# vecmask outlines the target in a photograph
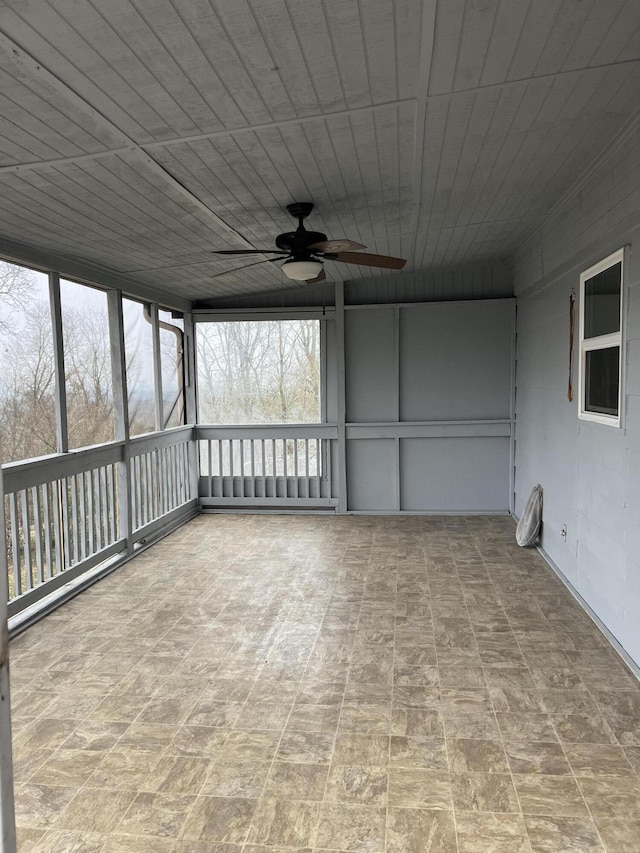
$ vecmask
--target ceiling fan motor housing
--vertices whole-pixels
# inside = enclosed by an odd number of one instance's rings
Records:
[[[280,249],[291,253],[294,259],[308,259],[311,253],[307,247],[327,240],[326,235],[320,232],[307,231],[304,227],[303,220],[309,216],[314,206],[311,202],[295,202],[287,205],[287,210],[291,216],[299,220],[298,228],[294,231],[281,234],[276,237],[275,244]]]
[[[308,254],[308,247],[317,243],[325,241],[327,238],[325,234],[320,232],[308,231],[301,227],[297,231],[286,232],[277,236],[275,240],[276,245],[279,249],[290,252],[294,255],[301,254]]]

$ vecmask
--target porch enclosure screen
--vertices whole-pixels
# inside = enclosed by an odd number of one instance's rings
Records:
[[[193,390],[185,362],[186,339],[185,320],[152,304],[144,304],[122,296],[120,292],[63,279],[54,271],[42,272],[0,260],[0,459],[3,463],[4,545],[8,561],[9,612],[13,616],[82,575],[132,553],[137,544],[188,516],[196,508],[196,492],[194,428],[186,424],[186,398]]]
[[[335,437],[335,429],[323,423],[322,321],[315,319],[238,319],[197,323],[198,427],[200,458],[200,497],[204,506],[300,506],[333,507],[330,468],[331,439]]]

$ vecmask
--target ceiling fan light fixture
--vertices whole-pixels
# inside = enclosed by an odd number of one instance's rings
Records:
[[[297,281],[308,281],[317,277],[323,269],[323,265],[320,261],[312,260],[291,260],[285,262],[282,266],[283,271],[288,278]]]

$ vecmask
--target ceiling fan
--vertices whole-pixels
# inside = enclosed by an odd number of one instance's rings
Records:
[[[308,202],[297,202],[287,205],[287,210],[292,217],[298,219],[298,226],[296,230],[278,235],[275,240],[276,249],[220,250],[213,253],[223,255],[236,255],[257,254],[283,256],[287,258],[282,265],[282,270],[289,279],[310,283],[322,281],[326,278],[323,266],[324,260],[389,269],[403,269],[406,260],[389,256],[365,253],[358,251],[367,247],[359,243],[346,239],[328,240],[324,233],[305,230],[303,222],[313,210],[313,204]],[[280,258],[267,259],[275,261]]]

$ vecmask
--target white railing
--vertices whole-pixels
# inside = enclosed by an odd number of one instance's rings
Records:
[[[183,430],[175,430],[157,434],[152,438],[146,436],[132,439],[129,452],[130,462],[132,525],[134,532],[139,532],[163,517],[181,507],[195,496],[195,482],[190,463],[190,450],[193,438],[193,428],[189,427]]]
[[[188,508],[197,504],[193,426],[133,438],[128,442],[117,442],[2,466],[2,474],[11,615],[17,613],[61,586],[119,554],[132,553],[135,544],[169,526]]]
[[[302,424],[304,425],[234,426],[199,425],[196,429],[200,458],[199,498],[203,507],[247,506],[284,507],[334,507],[338,502],[333,492],[332,461],[332,443],[338,439],[336,425],[322,424]]]

